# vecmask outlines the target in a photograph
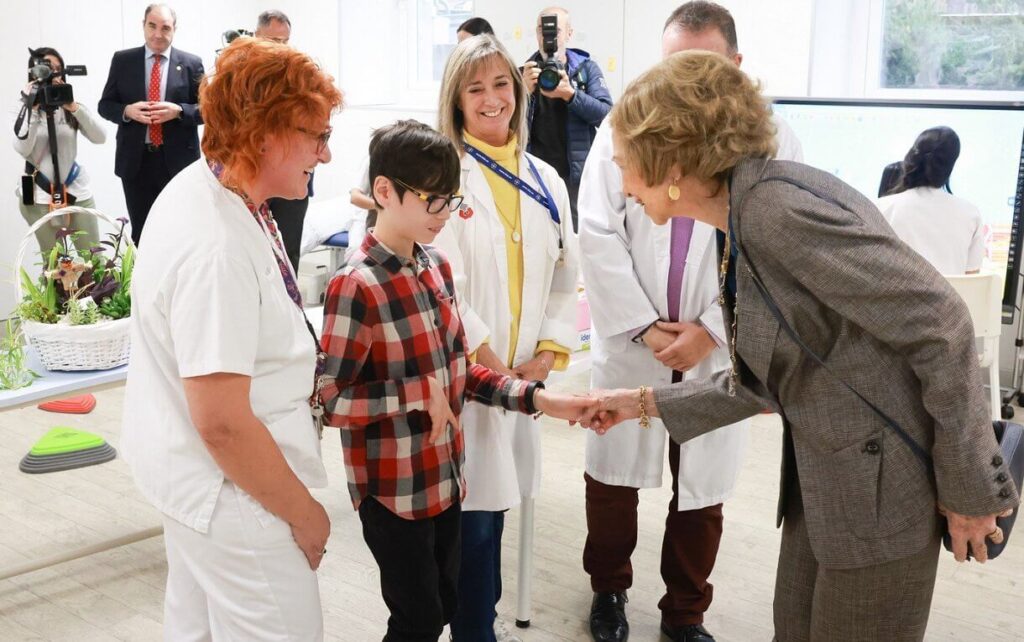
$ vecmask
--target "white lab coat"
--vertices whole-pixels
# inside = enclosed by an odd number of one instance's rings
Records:
[[[630,342],[635,331],[658,319],[668,319],[667,285],[670,260],[671,225],[656,226],[635,201],[627,201],[623,193],[621,172],[612,160],[611,125],[606,121],[599,129],[583,173],[578,204],[582,266],[592,321],[592,385],[596,388],[634,388],[640,385],[657,386],[671,384],[672,370],[661,364],[646,345]],[[586,471],[591,477],[605,484],[643,488],[659,487],[662,481],[667,433],[660,419],[652,418],[651,429],[642,429],[635,420],[622,423],[603,436],[587,432]],[[679,510],[692,510],[723,502],[732,494],[747,442],[748,421],[744,421],[711,432],[681,445],[678,484]],[[710,356],[684,375],[684,380],[705,378],[730,366],[721,310],[718,304],[717,257],[714,228],[696,221],[688,250],[678,319],[703,324],[721,344]],[[800,158],[799,143],[786,125],[778,121],[780,152]]]
[[[876,204],[899,238],[932,264],[942,274],[953,275],[980,270],[985,254],[986,237],[985,226],[978,208],[969,202],[942,189],[923,186],[878,199]]]
[[[460,311],[470,353],[486,341],[500,358],[509,354],[511,314],[508,299],[509,280],[504,227],[498,214],[483,168],[469,154],[463,154],[461,186],[465,207],[473,212],[467,219],[455,213],[434,243],[448,255],[453,271]],[[551,166],[530,156],[557,205],[562,224],[556,226],[547,209],[523,193],[520,198],[524,259],[522,309],[513,365],[533,358],[538,341],[550,340],[575,351],[579,337],[576,329],[578,264],[578,242],[572,228],[568,196],[563,182]],[[538,492],[540,477],[539,424],[532,417],[470,402],[463,408],[461,423],[465,438],[465,473],[467,494],[462,510],[501,511],[519,504],[522,497],[533,497]],[[519,160],[520,178],[542,193],[523,153]],[[563,243],[559,249],[559,229]]]

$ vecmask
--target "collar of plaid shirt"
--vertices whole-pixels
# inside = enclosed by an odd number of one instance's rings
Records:
[[[367,256],[393,274],[399,273],[402,268],[412,269],[415,273],[417,265],[421,270],[430,269],[432,262],[429,255],[420,244],[414,243],[413,258],[399,256],[370,232],[365,238],[361,249],[366,252]]]

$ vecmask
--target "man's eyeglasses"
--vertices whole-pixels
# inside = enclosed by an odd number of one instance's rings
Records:
[[[316,150],[317,154],[322,153],[327,146],[329,140],[333,132],[333,128],[329,126],[322,132],[314,132],[301,127],[295,128],[299,131],[317,139],[317,148]]]
[[[459,209],[464,199],[463,195],[451,195],[447,196],[426,194],[410,186],[397,178],[392,178],[391,180],[414,194],[421,200],[427,204],[427,212],[431,214],[440,214],[447,205],[449,211],[453,212]]]

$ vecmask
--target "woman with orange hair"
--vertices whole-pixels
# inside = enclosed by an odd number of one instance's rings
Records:
[[[144,232],[146,247],[135,267],[132,286],[132,352],[126,393],[122,450],[144,495],[162,512],[168,568],[164,623],[166,639],[320,640],[324,633],[316,572],[330,531],[328,515],[307,489],[326,485],[316,426],[309,403],[319,348],[304,317],[295,277],[265,200],[272,197],[303,198],[309,175],[319,163],[329,162],[330,115],[341,106],[342,94],[308,56],[274,42],[242,38],[221,53],[215,76],[205,78],[200,89],[200,107],[205,123],[203,158],[179,173],[155,200]]]

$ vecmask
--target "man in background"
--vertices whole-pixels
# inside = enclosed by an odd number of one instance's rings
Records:
[[[198,106],[199,82],[205,71],[198,56],[171,47],[176,30],[176,14],[168,5],[152,4],[146,7],[143,21],[145,46],[115,52],[97,110],[102,117],[118,125],[114,172],[121,179],[131,225],[132,240],[138,245],[147,216],[155,199],[174,175],[200,157],[198,126],[202,122]]]
[[[599,65],[591,60],[587,51],[566,48],[573,33],[568,10],[558,7],[549,7],[540,13],[537,20],[536,35],[539,48],[523,66],[523,75],[527,90],[531,97],[528,113],[529,138],[528,151],[554,167],[567,186],[569,192],[573,229],[577,229],[577,198],[581,175],[598,127],[612,108],[612,100]],[[560,67],[560,83],[550,91],[539,87],[538,82],[545,60],[541,21],[544,16],[557,16],[557,51],[552,55]]]

